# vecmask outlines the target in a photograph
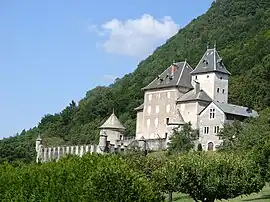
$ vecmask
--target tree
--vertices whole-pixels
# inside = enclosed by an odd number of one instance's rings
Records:
[[[214,202],[215,200],[230,199],[238,196],[252,194],[250,193],[258,192],[262,189],[265,183],[263,178],[260,174],[260,167],[248,156],[223,153],[217,153],[213,154],[205,153],[199,155],[196,153],[188,153],[190,154],[181,155],[170,161],[162,168],[154,173],[155,178],[154,178],[158,185],[159,189],[164,192],[171,191],[175,191],[188,194],[196,201],[209,202]]]
[[[180,130],[174,130],[173,135],[171,136],[168,148],[169,152],[175,153],[180,153],[187,152],[194,148],[194,145],[195,147],[194,141],[198,139],[198,131],[191,128],[191,124],[189,123],[184,125],[183,126]]]

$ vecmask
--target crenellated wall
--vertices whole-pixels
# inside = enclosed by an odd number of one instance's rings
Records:
[[[62,157],[66,156],[67,155],[76,155],[82,157],[84,154],[89,152],[94,153],[102,153],[98,145],[81,145],[71,146],[47,147],[43,147],[41,144],[37,153],[37,162],[42,162],[57,161]]]

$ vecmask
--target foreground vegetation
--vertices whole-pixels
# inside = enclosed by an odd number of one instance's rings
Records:
[[[232,199],[252,194],[259,193],[269,181],[270,139],[270,108],[263,110],[258,118],[249,119],[242,123],[235,122],[231,125],[226,125],[219,135],[225,141],[219,151],[215,152],[192,151],[193,143],[196,133],[188,124],[184,125],[184,130],[176,131],[172,137],[168,151],[150,153],[146,156],[139,150],[131,150],[125,153],[100,155],[96,154],[87,154],[82,157],[70,156],[63,158],[58,162],[54,162],[43,164],[14,164],[5,163],[0,166],[0,195],[1,201],[94,201],[98,202],[121,201],[127,202],[132,201],[164,201],[166,196],[169,201],[173,201],[173,196],[184,197],[186,201],[214,202],[215,200]]]
[[[121,121],[127,129],[127,135],[134,135],[136,114],[133,109],[141,104],[143,100],[143,92],[140,90],[172,63],[173,60],[180,61],[187,58],[189,63],[194,67],[204,53],[207,44],[212,45],[216,40],[218,49],[223,59],[224,63],[231,73],[229,89],[229,99],[231,103],[252,107],[259,111],[270,106],[270,72],[270,33],[269,29],[270,25],[270,4],[269,0],[216,0],[212,5],[208,12],[194,20],[170,39],[164,45],[160,47],[150,56],[140,63],[134,72],[116,80],[110,87],[98,87],[87,92],[85,98],[78,103],[72,102],[61,113],[49,114],[43,117],[37,127],[27,131],[23,131],[15,137],[5,139],[0,141],[0,162],[8,161],[10,162],[19,160],[25,162],[30,162],[34,160],[35,154],[35,147],[34,142],[39,133],[41,134],[45,144],[49,145],[70,144],[84,144],[94,142],[98,140],[98,128],[102,123],[110,114],[114,108]]]

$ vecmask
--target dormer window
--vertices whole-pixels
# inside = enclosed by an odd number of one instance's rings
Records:
[[[208,65],[208,61],[207,60],[203,60],[203,64],[206,65]]]

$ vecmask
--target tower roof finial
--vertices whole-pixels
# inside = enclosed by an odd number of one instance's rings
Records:
[[[113,110],[113,114],[115,114],[114,111],[114,107]]]
[[[209,43],[207,41],[207,51],[209,48]]]
[[[216,49],[217,43],[215,39],[214,45],[214,49]]]

